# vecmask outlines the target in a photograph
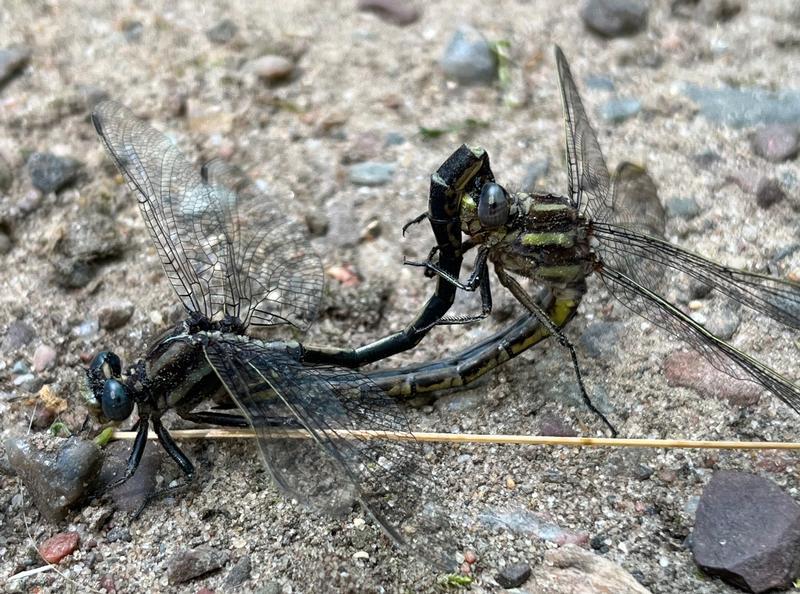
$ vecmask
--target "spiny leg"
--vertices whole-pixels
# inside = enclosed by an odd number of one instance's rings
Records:
[[[561,329],[553,323],[548,316],[513,277],[506,273],[502,266],[495,265],[495,271],[500,281],[526,309],[536,316],[552,335],[556,337],[563,346],[569,350],[582,399],[586,405],[594,414],[600,418],[609,429],[615,438],[618,434],[615,428],[607,419],[594,405],[589,397],[583,381],[576,352],[573,346]]]
[[[138,427],[136,436],[127,461],[125,473],[118,479],[105,486],[105,492],[110,491],[121,485],[131,478],[135,473],[141,461],[147,442],[149,423],[149,419],[146,415],[140,417],[136,424]]]

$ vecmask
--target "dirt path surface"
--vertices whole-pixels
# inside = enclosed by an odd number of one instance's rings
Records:
[[[675,16],[666,2],[653,2],[645,31],[631,38],[604,40],[587,32],[576,7],[560,1],[427,3],[414,23],[398,27],[347,2],[211,3],[177,2],[164,11],[143,2],[57,2],[6,0],[0,8],[0,46],[22,46],[32,52],[27,67],[0,89],[0,154],[13,179],[1,190],[3,243],[11,241],[0,268],[0,331],[5,331],[0,358],[2,438],[26,433],[43,383],[65,404],[58,416],[74,433],[94,426],[82,401],[82,367],[93,353],[111,347],[129,364],[179,310],[132,196],[116,175],[88,120],[89,107],[101,94],[117,99],[170,135],[197,161],[221,156],[243,167],[251,177],[292,190],[285,213],[308,223],[328,274],[322,317],[305,340],[318,344],[357,345],[404,327],[433,289],[417,268],[402,267],[403,257],[424,257],[433,242],[425,223],[401,239],[400,225],[426,208],[429,176],[463,141],[486,147],[499,181],[516,188],[539,168],[538,188],[564,193],[562,114],[551,47],[563,46],[610,166],[627,159],[647,166],[670,213],[666,234],[671,240],[727,264],[781,276],[800,275],[797,225],[800,170],[797,159],[773,163],[754,154],[750,138],[756,126],[733,127],[717,123],[687,95],[687,84],[711,90],[724,85],[800,91],[799,14],[791,1],[749,2],[730,21]],[[331,521],[279,496],[250,443],[183,443],[200,474],[191,491],[153,502],[135,522],[119,510],[99,528],[84,513],[52,526],[38,515],[5,467],[0,474],[0,579],[42,565],[31,546],[60,531],[80,533],[80,548],[57,567],[70,581],[48,572],[4,585],[9,591],[224,592],[416,592],[442,589],[428,568],[391,544],[360,512]],[[715,468],[752,470],[797,496],[797,458],[791,454],[457,446],[429,446],[429,459],[457,501],[474,510],[527,509],[540,528],[504,529],[465,525],[466,540],[479,557],[471,592],[500,591],[496,576],[501,567],[522,561],[539,571],[545,552],[572,539],[625,569],[653,593],[724,593],[736,590],[699,572],[686,545],[698,497]],[[772,396],[718,398],[668,384],[665,372],[683,346],[615,302],[595,279],[568,334],[578,345],[587,385],[626,437],[795,440],[797,417]],[[543,429],[601,436],[603,428],[579,403],[567,354],[549,343],[513,361],[478,386],[408,412],[414,428],[465,432],[536,433]],[[798,337],[743,310],[718,312],[716,303],[676,284],[670,296],[706,320],[735,326],[732,342],[797,380]],[[458,24],[468,21],[491,41],[508,40],[511,58],[509,84],[462,87],[446,81],[439,61]],[[432,359],[467,346],[505,324],[519,307],[497,284],[494,316],[480,325],[436,329],[416,350],[392,360],[392,365]],[[57,192],[43,193],[33,187],[27,157],[37,151],[80,160],[78,177]],[[167,575],[177,553],[208,545],[224,567],[187,583],[171,584]],[[762,176],[776,181],[786,196],[767,209],[755,189]],[[623,122],[602,118],[602,108],[620,110],[614,99],[636,99],[640,105]],[[98,312],[125,310],[128,302],[134,313],[118,328],[98,327]],[[239,28],[226,43],[213,43],[205,32],[227,18]],[[359,185],[359,164],[370,161],[381,185]],[[166,456],[158,478],[168,485],[180,474]],[[477,311],[478,301],[459,296],[456,312]],[[47,368],[26,377],[38,348]],[[266,55],[282,56],[288,64],[253,62]],[[290,70],[285,81],[263,80],[283,68]]]

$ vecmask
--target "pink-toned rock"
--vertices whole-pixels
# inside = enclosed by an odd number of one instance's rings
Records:
[[[712,366],[706,359],[694,352],[674,352],[665,359],[663,369],[669,385],[674,386],[686,387],[696,391],[702,395],[728,401],[731,405],[743,407],[758,403],[763,390],[754,383],[745,381],[738,381]]]
[[[38,373],[50,368],[55,364],[57,353],[55,349],[51,346],[46,344],[40,344],[36,349],[34,353],[32,362],[34,371]]]
[[[49,563],[56,564],[76,550],[79,544],[80,538],[78,532],[66,532],[57,534],[40,545],[39,549],[39,553],[44,560]]]
[[[631,575],[620,566],[600,556],[574,545],[566,545],[557,549],[546,551],[544,557],[544,564],[536,568],[530,581],[526,586],[527,591],[542,594],[609,594],[650,594],[650,592]]]

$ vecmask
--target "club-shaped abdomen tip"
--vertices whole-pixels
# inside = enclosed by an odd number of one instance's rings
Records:
[[[101,405],[104,416],[110,420],[117,421],[121,421],[127,419],[132,413],[134,403],[128,392],[126,387],[120,382],[114,379],[109,379],[104,383],[101,401]]]

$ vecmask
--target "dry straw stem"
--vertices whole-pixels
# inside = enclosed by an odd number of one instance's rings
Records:
[[[756,450],[766,449],[787,450],[800,449],[800,443],[786,442],[729,441],[620,438],[564,437],[545,436],[476,434],[432,433],[423,432],[415,433],[402,433],[386,431],[358,430],[324,431],[338,438],[371,439],[380,439],[408,441],[466,444],[495,444],[580,447],[623,447],[673,449],[723,449]],[[175,439],[229,439],[254,438],[254,433],[251,429],[229,428],[208,428],[204,429],[175,430],[170,432]],[[308,432],[303,429],[282,431],[279,438],[309,438]],[[118,440],[133,440],[137,432],[130,431],[115,431],[111,439]],[[156,439],[155,433],[150,432],[147,439]]]

